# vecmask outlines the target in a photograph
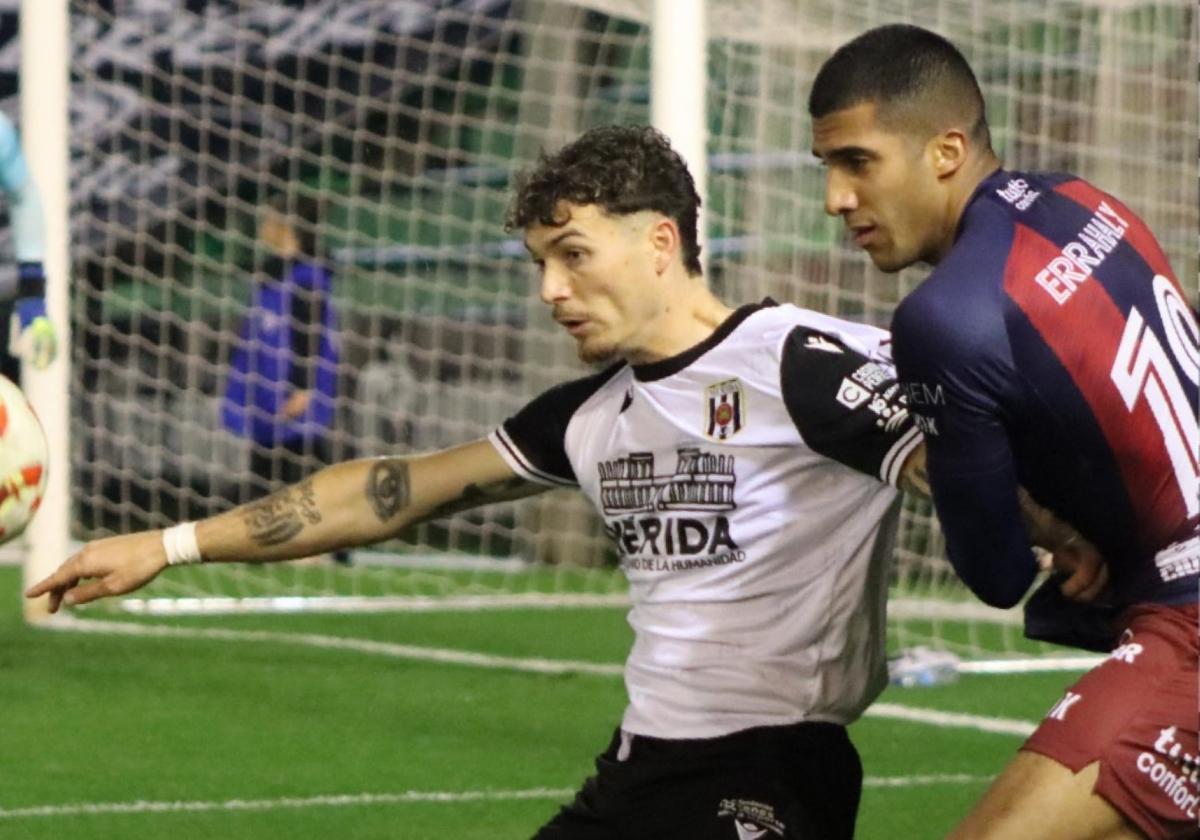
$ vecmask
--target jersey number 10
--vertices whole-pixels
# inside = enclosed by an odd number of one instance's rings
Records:
[[[1200,424],[1197,420],[1196,407],[1188,399],[1180,380],[1177,368],[1195,385],[1200,383],[1200,328],[1193,313],[1172,282],[1158,274],[1152,282],[1159,315],[1169,343],[1170,355],[1135,306],[1131,310],[1111,369],[1111,378],[1131,413],[1144,397],[1161,432],[1189,518],[1200,514]]]

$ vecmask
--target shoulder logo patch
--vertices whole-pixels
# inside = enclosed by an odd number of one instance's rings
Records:
[[[812,334],[807,337],[805,344],[806,349],[817,350],[830,353],[841,354],[845,351],[836,343],[820,335]]]
[[[870,398],[871,394],[869,389],[853,381],[849,378],[843,378],[836,397],[837,401],[847,408],[852,409],[858,408]]]
[[[620,414],[627,410],[631,405],[633,401],[633,393],[632,389],[628,389],[625,393],[621,406],[618,413]]]
[[[706,388],[705,401],[706,407],[704,428],[706,436],[718,440],[726,440],[741,430],[746,423],[746,398],[744,386],[739,379],[735,378],[711,385]]]

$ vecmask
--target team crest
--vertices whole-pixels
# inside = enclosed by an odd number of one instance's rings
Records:
[[[718,440],[727,440],[743,428],[746,418],[746,400],[744,388],[740,380],[735,378],[706,387],[706,409],[705,434],[709,437]]]
[[[718,811],[718,817],[733,817],[738,840],[768,840],[771,836],[784,837],[787,827],[777,816],[772,805],[755,801],[742,799],[721,799]]]

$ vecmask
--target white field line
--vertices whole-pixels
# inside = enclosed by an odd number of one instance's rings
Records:
[[[906,706],[892,703],[875,703],[864,712],[864,716],[901,720],[947,728],[965,728],[985,732],[1026,737],[1035,730],[1036,724],[1027,721],[950,712]]]
[[[209,628],[187,628],[78,618],[61,614],[43,624],[47,629],[70,630],[149,637],[164,637],[227,641],[261,641],[302,645],[316,648],[378,654],[390,657],[487,668],[554,674],[579,673],[607,676],[622,676],[622,665],[582,661],[508,657],[449,649],[407,645],[370,640],[315,634]]]
[[[169,598],[126,598],[116,602],[121,611],[137,615],[172,616],[250,614],[343,613],[428,612],[475,611],[517,609],[604,608],[628,608],[630,603],[627,595],[621,593],[599,594],[569,594],[515,593],[506,595],[415,596],[300,596]]]
[[[622,677],[623,665],[582,661],[494,656],[489,654],[315,634],[211,628],[187,628],[79,618],[68,614],[60,614],[41,625],[49,629],[83,631],[149,637],[181,638],[226,641],[262,641],[381,655],[391,657],[486,668],[553,674],[576,673],[610,677]],[[1036,724],[1026,721],[923,709],[891,703],[876,703],[867,710],[866,716],[897,719],[943,727],[964,728],[993,733],[1026,736],[1034,730]]]
[[[0,821],[41,818],[129,814],[220,812],[393,805],[416,803],[441,803],[492,802],[522,800],[566,800],[575,794],[574,789],[537,788],[525,790],[437,791],[410,791],[399,793],[369,793],[252,799],[172,801],[138,800],[123,802],[71,803],[14,808],[0,808]],[[863,786],[878,788],[897,788],[984,783],[990,781],[991,777],[960,774],[890,777],[865,777]]]
[[[448,792],[430,791],[409,791],[401,793],[369,793],[264,799],[211,801],[152,801],[138,800],[125,802],[75,803],[7,809],[0,809],[0,820],[7,819],[88,815],[223,811],[260,811],[264,810],[383,805],[430,802],[439,803],[487,802],[538,799],[565,799],[573,795],[574,790],[538,788],[527,790],[505,790]]]

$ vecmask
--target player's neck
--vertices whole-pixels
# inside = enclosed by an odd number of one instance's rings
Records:
[[[926,260],[932,265],[937,265],[951,250],[957,238],[963,215],[967,207],[980,184],[1000,167],[1000,161],[995,155],[989,152],[971,163],[956,181],[955,187],[948,195],[946,214],[947,224],[942,236],[940,246],[933,258]]]
[[[641,329],[633,348],[623,354],[630,364],[644,364],[660,361],[680,354],[709,338],[732,313],[732,309],[711,293],[702,277],[689,277],[677,284],[675,291],[666,301],[660,314]]]

